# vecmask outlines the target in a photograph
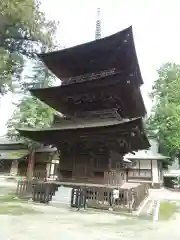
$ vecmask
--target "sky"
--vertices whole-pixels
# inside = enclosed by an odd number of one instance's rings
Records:
[[[57,37],[60,47],[68,47],[94,40],[95,36],[96,14],[98,7],[101,11],[102,33],[102,37],[110,35],[132,25],[136,49],[144,84],[141,89],[148,113],[150,113],[152,103],[148,96],[154,80],[157,78],[156,71],[164,62],[173,62],[180,63],[180,0],[113,0],[109,1],[99,0],[90,1],[76,0],[42,0],[42,10],[45,12],[48,19],[59,21],[59,25],[57,33]],[[12,113],[14,108],[11,102],[14,96],[10,94],[0,99],[0,135],[5,134],[6,130],[5,124]]]

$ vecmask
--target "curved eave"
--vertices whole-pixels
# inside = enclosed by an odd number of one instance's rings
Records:
[[[89,124],[78,126],[64,126],[53,128],[37,130],[35,129],[18,129],[20,135],[31,139],[38,142],[54,145],[59,147],[62,143],[81,142],[90,140],[95,141],[98,139],[103,142],[110,141],[115,141],[120,138],[124,136],[129,136],[130,133],[136,129],[139,129],[140,135],[135,134],[134,137],[131,137],[131,142],[132,140],[134,146],[133,151],[140,149],[146,149],[150,147],[149,141],[146,136],[142,130],[142,123],[141,119],[137,119],[129,121],[123,122],[118,122],[107,125],[107,123],[97,125],[97,124],[91,125],[93,124]]]
[[[90,90],[95,90],[98,88],[104,88],[112,86],[119,84],[123,85],[127,85],[127,83],[130,79],[131,81],[128,85],[129,86],[133,86],[133,76],[131,80],[130,78],[128,73],[123,72],[123,73],[116,74],[109,76],[100,77],[100,78],[88,81],[73,83],[68,84],[64,85],[63,84],[61,85],[43,88],[30,88],[29,90],[32,94],[38,98],[39,98],[44,94],[47,96],[51,96],[50,94],[54,93],[56,90],[56,94],[57,94],[62,97],[70,95],[74,95],[84,93]],[[138,89],[140,87],[134,86]]]
[[[152,157],[142,158],[136,157],[138,158],[134,157],[136,158],[131,157],[133,158],[127,158],[130,160],[144,160],[144,161],[148,160],[152,160],[163,161],[169,159],[165,157],[164,158],[162,157],[163,158],[157,157]]]
[[[14,150],[8,149],[10,150],[6,149],[8,150],[0,150],[0,160],[19,160],[25,157],[29,154],[29,151],[26,149],[20,149]]]
[[[122,112],[124,113],[123,116],[125,118],[144,117],[146,114],[146,110],[140,89],[138,87],[134,87],[132,84],[128,84],[122,79],[118,76],[108,76],[110,77],[105,77],[96,81],[87,82],[81,83],[75,83],[70,85],[58,86],[47,88],[31,89],[30,92],[36,97],[58,111],[64,113],[62,114],[68,115],[72,108],[71,104],[66,103],[65,99],[70,96],[72,97],[78,95],[90,93],[97,93],[98,91],[102,92],[102,87],[105,91],[107,90],[113,92],[112,94],[115,95],[115,92],[119,88],[117,97],[120,97],[122,102],[123,107]],[[76,105],[73,105],[73,110],[75,111],[77,107]]]
[[[72,77],[84,75],[90,73],[97,73],[101,71],[108,70],[115,68],[119,72],[123,71],[128,68],[135,65],[137,70],[136,73],[138,76],[137,80],[139,85],[143,84],[142,76],[141,75],[137,57],[133,37],[132,28],[131,26],[117,33],[107,37],[73,47],[57,51],[47,53],[39,54],[38,56],[55,75],[63,81],[67,79]]]

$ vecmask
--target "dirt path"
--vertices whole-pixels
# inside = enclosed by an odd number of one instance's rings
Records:
[[[169,200],[180,201],[180,192],[175,191],[171,191],[167,189],[162,188],[160,189],[150,189],[150,195],[149,195],[151,200]]]

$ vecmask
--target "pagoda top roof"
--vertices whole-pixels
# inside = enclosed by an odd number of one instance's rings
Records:
[[[108,72],[113,70],[117,73],[124,72],[122,71],[130,72],[132,68],[133,70],[136,69],[137,80],[139,85],[143,84],[143,82],[140,71],[133,38],[132,28],[131,26],[117,33],[110,36],[86,43],[80,45],[57,51],[47,53],[43,53],[38,55],[39,57],[54,74],[63,81],[63,84],[69,82],[71,78],[79,76],[85,76],[91,74],[99,74],[104,71]]]

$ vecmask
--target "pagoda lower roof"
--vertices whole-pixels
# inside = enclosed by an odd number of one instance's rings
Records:
[[[66,143],[68,144],[72,144],[76,142],[94,142],[98,141],[103,142],[109,142],[107,141],[115,142],[119,139],[123,137],[127,139],[131,138],[130,142],[134,142],[133,143],[132,151],[136,151],[140,149],[146,149],[150,147],[149,142],[143,130],[143,126],[142,121],[140,118],[137,119],[120,121],[116,120],[106,121],[102,121],[91,123],[85,122],[87,123],[82,123],[70,124],[47,128],[41,129],[18,129],[21,136],[26,137],[35,141],[38,142],[54,145],[59,148],[62,144]]]
[[[87,118],[84,122],[83,118],[81,121],[80,119],[76,120],[69,120],[63,119],[60,125],[58,126],[53,126],[46,128],[42,128],[38,129],[34,128],[27,128],[26,130],[37,132],[35,131],[53,131],[60,130],[58,131],[73,130],[71,131],[75,130],[78,131],[82,129],[94,129],[94,127],[97,131],[97,128],[103,127],[107,127],[118,126],[118,125],[123,126],[128,126],[126,127],[133,125],[133,126],[137,124],[135,123],[139,123],[140,119],[141,118],[139,118],[131,120],[127,119],[120,120],[122,121],[115,119],[105,120],[107,119],[94,119],[96,120],[89,122]]]
[[[73,47],[57,51],[46,53],[39,54],[39,57],[54,74],[64,82],[69,82],[71,78],[79,76],[86,76],[89,74],[98,74],[103,71],[109,71],[113,69],[118,73],[124,71],[129,71],[129,68],[136,69],[136,79],[138,85],[144,84],[142,78],[140,71],[133,38],[132,28],[131,26],[117,33],[107,37]]]

